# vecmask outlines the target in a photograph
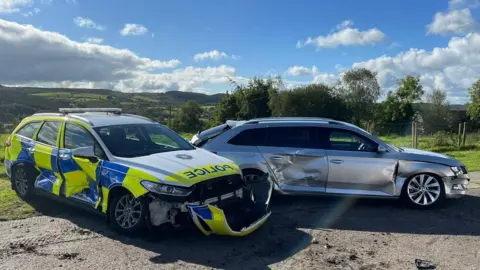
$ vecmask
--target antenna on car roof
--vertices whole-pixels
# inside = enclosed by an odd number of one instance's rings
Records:
[[[100,112],[109,113],[118,114],[118,115],[122,113],[122,109],[120,108],[59,108],[59,112],[63,114],[76,113],[96,112]]]

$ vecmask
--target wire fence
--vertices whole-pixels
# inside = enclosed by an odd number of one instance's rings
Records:
[[[443,148],[447,147],[453,149],[464,149],[476,145],[480,146],[480,128],[477,123],[471,121],[447,123],[440,121],[438,123],[421,121],[413,121],[401,123],[378,123],[370,122],[365,125],[366,130],[379,137],[389,143],[402,147],[410,147],[422,149],[430,149]]]

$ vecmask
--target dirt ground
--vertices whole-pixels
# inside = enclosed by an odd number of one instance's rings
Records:
[[[160,236],[153,235],[141,238],[129,238],[117,235],[107,228],[103,218],[47,199],[42,199],[34,205],[45,215],[27,219],[0,223],[0,269],[133,269],[280,269],[416,269],[414,259],[427,259],[438,264],[437,269],[480,269],[480,189],[471,189],[468,196],[458,200],[450,200],[443,208],[425,211],[408,209],[395,201],[386,200],[321,197],[295,197],[275,196],[272,205],[273,215],[258,232],[243,238],[228,238],[202,235],[195,230],[176,231]]]

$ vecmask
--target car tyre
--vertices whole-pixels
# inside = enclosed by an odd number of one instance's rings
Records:
[[[33,197],[34,189],[34,183],[36,176],[34,169],[30,167],[23,163],[20,163],[15,166],[12,171],[12,177],[11,179],[13,188],[19,197],[25,200],[29,199]]]
[[[131,236],[138,235],[147,231],[147,226],[149,219],[149,215],[148,204],[144,198],[135,198],[130,192],[126,191],[118,194],[111,200],[109,207],[109,224],[114,230],[123,235]]]
[[[421,173],[413,176],[406,180],[403,186],[402,190],[401,199],[409,206],[413,208],[420,209],[428,209],[440,206],[444,203],[446,197],[445,194],[445,187],[443,182],[440,177],[430,174],[425,173]]]

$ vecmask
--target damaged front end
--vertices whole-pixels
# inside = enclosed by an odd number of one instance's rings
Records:
[[[192,221],[200,231],[207,235],[213,234],[235,236],[243,236],[251,233],[263,225],[270,215],[269,204],[272,193],[273,187],[272,183],[268,180],[268,173],[253,182],[246,184],[240,174],[236,174],[216,178],[208,180],[195,184],[187,196],[164,195],[150,194],[152,200],[149,204],[150,218],[152,225],[157,226],[168,223],[176,226],[180,226],[188,220]]]

